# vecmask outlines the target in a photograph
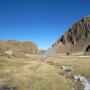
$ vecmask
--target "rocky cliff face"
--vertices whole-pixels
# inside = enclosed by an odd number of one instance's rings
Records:
[[[18,57],[25,56],[25,54],[38,54],[39,51],[37,45],[35,43],[31,42],[21,42],[13,40],[5,40],[7,41],[0,40],[0,55],[3,56],[13,56]]]
[[[62,36],[58,39],[56,43],[52,45],[52,48],[48,51],[52,52],[63,53],[72,53],[85,52],[87,47],[90,45],[90,16],[83,18],[80,20],[75,24]]]

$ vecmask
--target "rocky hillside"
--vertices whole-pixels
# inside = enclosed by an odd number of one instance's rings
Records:
[[[12,56],[19,57],[23,56],[27,54],[38,54],[39,51],[37,45],[35,43],[31,42],[21,42],[13,40],[5,40],[7,41],[0,40],[0,55],[3,56]]]
[[[65,34],[58,39],[56,43],[51,46],[53,47],[49,49],[49,52],[60,53],[64,53],[68,54],[73,53],[82,53],[88,51],[90,51],[90,47],[89,48],[90,44],[90,16],[83,18],[76,23],[74,24],[73,25],[66,33],[65,31]],[[85,50],[88,48],[89,50]]]

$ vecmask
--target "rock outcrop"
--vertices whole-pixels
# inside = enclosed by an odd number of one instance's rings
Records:
[[[88,46],[89,44],[90,46],[90,16],[88,16],[80,20],[75,24],[73,24],[73,26],[66,32],[65,33],[65,34],[58,39],[56,43],[52,45],[52,46],[49,50],[49,52],[56,53],[81,53],[85,52],[85,51]]]
[[[21,42],[14,40],[0,40],[0,54],[1,56],[5,56],[12,57],[10,56],[18,57],[22,57],[26,54],[38,54],[39,52],[39,50],[36,44],[32,42]]]

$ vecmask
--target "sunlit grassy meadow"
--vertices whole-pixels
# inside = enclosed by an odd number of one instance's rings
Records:
[[[17,90],[74,90],[73,85],[70,80],[66,79],[62,73],[61,72],[59,68],[60,66],[65,65],[71,66],[73,69],[73,73],[71,74],[77,75],[77,74],[85,76],[89,78],[90,78],[90,71],[89,73],[90,67],[90,58],[88,57],[68,57],[52,56],[46,56],[41,55],[37,56],[32,56],[26,59],[12,58],[1,58],[0,61],[0,87],[6,86],[11,88],[16,87],[17,87]]]

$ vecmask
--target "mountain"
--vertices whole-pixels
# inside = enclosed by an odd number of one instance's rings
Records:
[[[65,34],[61,36],[55,43],[56,44],[51,45],[53,46],[48,50],[48,52],[53,53],[61,53],[65,54],[66,52],[66,54],[79,53],[85,53],[86,51],[90,51],[90,16],[86,16],[88,17],[85,17],[80,20],[76,23],[74,24],[73,25],[68,31],[64,33]]]
[[[14,40],[0,40],[0,55],[3,56],[10,56],[21,57],[25,55],[26,54],[38,54],[39,50],[36,44],[32,42],[22,42]]]

